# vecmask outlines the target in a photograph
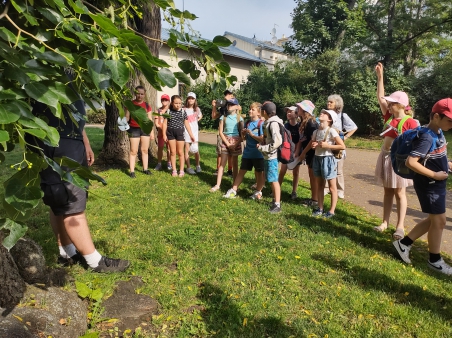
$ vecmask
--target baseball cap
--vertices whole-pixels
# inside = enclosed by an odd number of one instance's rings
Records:
[[[227,101],[228,106],[229,105],[239,105],[239,103],[237,99],[235,98],[233,98]]]
[[[276,106],[273,102],[267,101],[262,105],[261,109],[264,111],[269,115],[274,114],[276,114]]]
[[[382,98],[389,102],[398,103],[404,106],[408,106],[409,104],[409,100],[408,96],[405,92],[401,91],[397,91],[388,96],[383,96]]]
[[[196,94],[192,92],[190,92],[187,94],[187,98],[190,97],[194,98],[195,100],[196,98]]]
[[[309,100],[305,100],[297,104],[297,106],[301,108],[303,110],[307,112],[311,115],[313,115],[313,112],[315,108],[315,105]]]
[[[225,90],[223,94],[224,94],[224,96],[231,94],[233,94],[233,92],[229,90]]]
[[[289,107],[285,107],[284,110],[286,113],[288,110],[293,111],[294,111],[298,108],[295,106],[291,106]]]
[[[161,101],[166,100],[170,101],[170,98],[168,94],[163,94],[161,97]]]
[[[332,110],[328,110],[322,109],[320,113],[324,113],[328,114],[331,118],[333,122],[333,124],[336,122],[338,117],[336,112]]]
[[[446,99],[442,99],[435,103],[432,109],[432,112],[444,115],[447,117],[452,119],[452,99],[450,98],[444,98]]]

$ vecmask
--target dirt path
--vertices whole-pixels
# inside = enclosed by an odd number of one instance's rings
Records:
[[[372,214],[381,217],[383,205],[383,188],[379,186],[375,183],[374,174],[375,166],[379,152],[356,149],[347,149],[347,156],[344,168],[346,174],[345,179],[346,187],[345,196],[346,200],[358,206],[362,207]],[[407,188],[408,209],[405,221],[406,228],[409,229],[426,216],[420,210],[419,203],[415,193],[413,187]],[[450,201],[452,200],[452,193],[449,191],[447,195],[446,212],[447,221],[446,228],[443,234],[443,239],[442,250],[452,256],[452,210]],[[216,135],[211,133],[200,133],[200,142],[212,144],[216,144]],[[309,182],[308,174],[305,166],[300,169],[300,178]],[[396,224],[396,211],[395,206],[391,215],[390,224]]]

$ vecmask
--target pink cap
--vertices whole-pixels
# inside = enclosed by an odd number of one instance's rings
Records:
[[[170,98],[168,94],[163,94],[161,97],[161,101],[166,100],[170,101]]]
[[[432,112],[435,113],[442,114],[452,119],[452,99],[450,98],[445,98],[436,102],[432,109]]]
[[[389,102],[398,103],[404,106],[408,106],[409,104],[409,100],[408,96],[405,92],[401,91],[397,91],[391,94],[392,95],[381,97],[384,99]]]

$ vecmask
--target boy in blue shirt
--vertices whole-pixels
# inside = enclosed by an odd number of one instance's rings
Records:
[[[233,183],[233,187],[227,191],[227,193],[222,197],[227,198],[235,198],[237,194],[237,190],[242,182],[247,171],[255,169],[256,183],[256,190],[251,197],[253,199],[259,200],[263,197],[261,191],[264,185],[264,158],[257,148],[257,144],[262,143],[263,141],[263,136],[262,121],[260,120],[261,104],[254,101],[250,106],[249,114],[250,120],[242,131],[242,139],[246,141],[246,145],[244,149],[239,173]]]
[[[415,190],[423,212],[428,213],[428,217],[419,223],[403,239],[392,242],[403,261],[410,264],[409,252],[414,241],[428,232],[428,245],[429,255],[428,266],[436,271],[452,276],[452,267],[447,264],[440,255],[441,240],[443,231],[446,224],[445,204],[446,200],[446,180],[448,176],[448,172],[452,167],[452,163],[447,161],[447,143],[442,131],[446,131],[452,128],[452,98],[447,98],[439,101],[433,106],[430,116],[430,121],[427,127],[437,135],[437,140],[428,132],[421,133],[418,138],[413,141],[412,150],[406,161],[406,165],[416,173],[413,179]],[[435,141],[436,144],[431,153],[430,150]],[[422,161],[428,156],[428,160]]]

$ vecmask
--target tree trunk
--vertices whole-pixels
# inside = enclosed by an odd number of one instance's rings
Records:
[[[384,67],[388,67],[392,61],[393,48],[394,48],[393,44],[394,26],[395,15],[396,5],[397,0],[390,0],[389,3],[388,15],[387,28],[387,35],[386,40],[385,53],[383,61]]]

